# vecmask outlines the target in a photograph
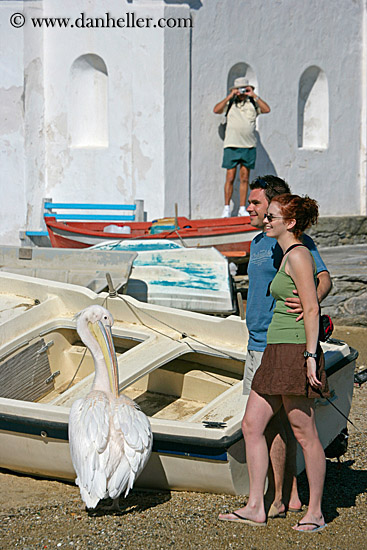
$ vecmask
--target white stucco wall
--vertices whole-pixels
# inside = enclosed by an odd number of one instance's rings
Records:
[[[273,173],[286,179],[295,193],[308,193],[319,201],[322,215],[334,215],[359,214],[366,210],[360,195],[360,154],[364,154],[360,141],[361,127],[366,122],[361,119],[362,99],[362,72],[367,69],[361,65],[362,39],[362,9],[365,2],[319,2],[315,0],[283,0],[276,2],[265,2],[233,0],[229,2],[203,2],[203,7],[196,12],[193,36],[192,70],[193,92],[192,203],[192,216],[213,216],[220,213],[223,202],[223,188],[225,172],[221,167],[222,145],[217,129],[224,117],[212,113],[213,106],[227,95],[227,75],[230,67],[237,62],[246,62],[254,69],[258,83],[257,91],[271,106],[271,113],[259,116],[258,125],[261,145],[255,170],[251,175]],[[297,148],[297,108],[299,80],[303,72],[311,65],[319,66],[326,75],[329,91],[329,144],[327,149],[311,150]]]
[[[47,173],[45,194],[57,200],[122,203],[132,203],[135,198],[144,200],[146,208],[151,216],[158,216],[162,210],[161,198],[164,194],[163,161],[163,69],[161,61],[163,46],[163,34],[154,29],[94,28],[50,29],[45,32],[46,126],[46,131],[52,138],[47,141]],[[68,132],[70,68],[76,59],[87,54],[98,55],[105,63],[108,75],[108,145],[104,147],[74,147]],[[45,14],[52,16],[65,16],[76,18],[83,12],[90,18],[102,17],[107,11],[116,18],[127,10],[131,12],[131,5],[120,1],[112,1],[102,7],[98,2],[75,2],[71,0],[64,1],[56,10],[53,2],[49,0],[45,4]],[[158,18],[163,12],[163,6],[149,6],[149,16]],[[147,16],[147,9],[141,8],[140,13]],[[90,116],[94,115],[92,103]]]
[[[23,35],[8,34],[9,18],[13,11],[13,2],[3,2],[1,6],[0,29],[0,50],[1,54],[0,63],[0,111],[1,115],[0,136],[0,188],[2,199],[2,204],[0,220],[0,229],[1,241],[5,244],[14,240],[14,231],[23,223],[26,215],[26,204],[24,174],[25,170],[24,133],[23,56]],[[16,243],[18,235],[15,236]]]
[[[275,173],[289,182],[294,192],[307,193],[319,201],[322,215],[354,215],[366,213],[366,9],[364,0],[326,2],[295,0],[264,1],[244,0],[110,0],[107,5],[96,0],[27,0],[1,0],[0,5],[1,70],[0,75],[1,118],[0,127],[1,190],[7,201],[0,220],[0,244],[18,244],[18,229],[37,229],[40,225],[42,197],[52,197],[53,201],[129,203],[142,198],[149,218],[173,215],[176,202],[179,214],[194,217],[217,217],[222,211],[225,170],[221,169],[222,143],[217,130],[224,117],[212,114],[214,105],[227,95],[229,69],[239,63],[245,64],[257,84],[256,90],[271,106],[271,113],[258,118],[259,143],[257,165],[251,175]],[[79,17],[82,11],[86,17],[102,17],[108,11],[115,19],[133,11],[137,17],[192,17],[194,28],[32,28],[29,17]],[[106,124],[107,130],[92,136],[88,146],[75,146],[70,118],[78,111],[72,90],[71,71],[77,59],[89,55],[101,60],[107,75],[96,73],[97,92],[87,93],[88,79],[84,80],[85,113],[98,111],[98,122],[88,125],[94,135]],[[325,81],[319,80],[308,105],[309,142],[315,140],[313,124],[325,105],[329,106],[328,125],[316,149],[298,147],[298,99],[300,78],[309,67],[318,67]],[[27,21],[23,28],[13,28],[8,21],[14,12],[24,13]],[[328,97],[316,104],[319,90],[328,89]],[[105,85],[107,106],[105,112],[96,98],[103,97]],[[85,139],[84,127],[77,127],[77,135]]]

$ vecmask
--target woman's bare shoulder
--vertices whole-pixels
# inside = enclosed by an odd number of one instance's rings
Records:
[[[313,258],[311,253],[306,246],[300,246],[290,251],[287,263],[291,272],[298,272],[303,269],[309,266],[313,268]]]

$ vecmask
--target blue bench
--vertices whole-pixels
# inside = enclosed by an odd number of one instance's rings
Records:
[[[137,200],[132,204],[106,204],[84,203],[55,203],[50,199],[43,199],[42,216],[42,227],[45,228],[44,218],[53,217],[58,221],[112,221],[116,222],[129,221],[144,221],[144,200]],[[47,230],[42,229],[35,231],[30,230],[24,231],[20,231],[20,239],[23,244],[42,246],[51,246]],[[124,214],[121,212],[129,212],[129,214]]]

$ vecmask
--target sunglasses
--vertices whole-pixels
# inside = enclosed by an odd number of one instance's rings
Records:
[[[273,214],[269,214],[265,213],[263,217],[265,218],[263,219],[268,219],[269,222],[272,222],[274,218],[275,219],[286,219],[281,216],[274,216]]]

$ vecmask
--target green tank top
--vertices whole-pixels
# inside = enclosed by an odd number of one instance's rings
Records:
[[[270,291],[276,302],[271,323],[270,323],[267,334],[267,344],[286,343],[306,344],[306,337],[303,318],[297,322],[298,313],[287,312],[287,307],[285,304],[285,300],[290,297],[294,296],[293,291],[297,288],[292,278],[285,272],[285,268],[288,257],[279,270],[273,280],[270,286]],[[315,265],[314,276],[316,285],[316,267]]]

